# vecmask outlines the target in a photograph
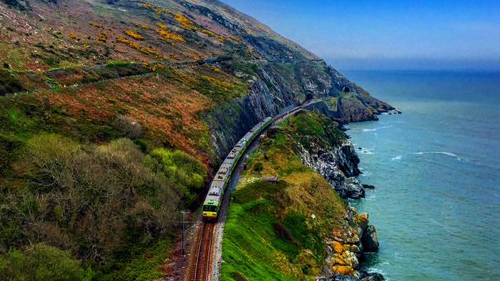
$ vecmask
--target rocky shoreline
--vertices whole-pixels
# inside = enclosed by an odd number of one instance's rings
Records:
[[[370,273],[360,270],[360,266],[366,254],[379,251],[379,243],[375,226],[369,224],[369,214],[358,214],[352,206],[348,205],[346,219],[350,226],[334,232],[326,242],[328,255],[326,261],[328,265],[323,268],[323,276],[318,277],[318,280],[369,281],[385,280],[382,274],[376,273]],[[361,184],[356,177],[361,174],[358,165],[360,161],[352,142],[347,137],[339,144],[332,140],[330,144],[318,144],[307,149],[299,143],[296,147],[296,151],[304,164],[321,174],[335,189],[340,196],[345,199],[359,199],[365,197],[365,188],[374,189],[372,185]]]

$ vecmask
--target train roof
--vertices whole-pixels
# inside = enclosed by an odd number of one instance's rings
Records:
[[[224,189],[226,184],[226,180],[231,174],[231,166],[235,163],[235,158],[241,151],[246,142],[252,138],[256,131],[257,131],[267,122],[272,118],[268,117],[262,121],[257,124],[248,132],[247,132],[233,148],[229,154],[225,159],[219,168],[210,186],[208,193],[204,202],[204,204],[214,204],[210,202],[216,202],[220,203],[222,194],[224,193]]]
[[[205,204],[210,201],[214,201],[218,202],[220,198],[223,193],[225,185],[225,181],[221,180],[213,180],[208,193],[204,203]]]

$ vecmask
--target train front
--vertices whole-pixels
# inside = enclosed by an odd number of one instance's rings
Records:
[[[210,202],[206,202],[203,206],[203,210],[202,217],[204,221],[213,221],[217,219],[218,215],[218,207],[217,202],[209,201]]]

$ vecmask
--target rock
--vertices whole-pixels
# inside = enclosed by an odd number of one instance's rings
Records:
[[[332,276],[334,274],[332,270],[326,265],[325,264],[322,268],[323,274],[326,276]]]
[[[358,276],[357,272],[354,272],[354,275],[350,276],[348,276],[337,274],[335,274],[328,280],[333,281],[360,281],[359,277]]]
[[[363,188],[368,189],[375,189],[375,186],[373,185],[366,184],[362,184]]]
[[[363,281],[385,281],[385,279],[383,275],[379,273],[368,273],[368,276],[365,277],[359,280]]]
[[[337,274],[344,276],[351,276],[355,274],[355,272],[353,268],[349,266],[334,266],[334,272]]]
[[[379,248],[379,242],[375,227],[373,225],[369,225],[366,230],[364,232],[361,240],[364,251],[369,252],[374,252],[378,250]]]
[[[361,213],[363,214],[359,214],[357,220],[358,224],[362,231],[361,232],[361,233],[365,232],[368,226],[369,220],[369,215],[366,213]]]
[[[347,198],[355,199],[359,199],[365,197],[365,191],[363,187],[356,178],[352,177],[345,179],[344,183],[337,187],[336,189],[342,197]]]
[[[337,254],[341,254],[344,251],[343,246],[340,242],[334,241],[334,250]]]

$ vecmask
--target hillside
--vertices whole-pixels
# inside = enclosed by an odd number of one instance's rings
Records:
[[[163,276],[162,262],[170,253],[172,243],[179,234],[180,211],[196,209],[213,172],[220,160],[241,136],[258,121],[312,98],[325,98],[322,111],[342,122],[377,120],[376,114],[390,110],[391,106],[374,98],[314,55],[253,19],[217,1],[208,0],[134,1],[110,0],[0,0],[0,196],[0,272],[18,276],[25,266],[15,259],[22,259],[36,271],[45,272],[36,261],[58,257],[57,262],[73,274],[111,280],[149,279]],[[60,271],[61,276],[75,276]]]

